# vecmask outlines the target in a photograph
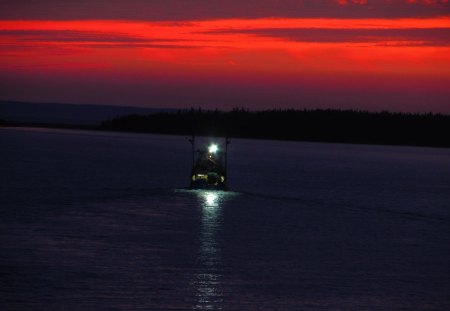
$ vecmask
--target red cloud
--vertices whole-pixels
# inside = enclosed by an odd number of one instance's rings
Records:
[[[449,0],[405,0],[407,3],[412,4],[420,4],[429,6],[432,5],[441,4],[445,4],[449,3]]]
[[[351,3],[355,4],[364,5],[368,4],[368,0],[337,0],[337,3],[342,6],[343,6],[347,5]]]

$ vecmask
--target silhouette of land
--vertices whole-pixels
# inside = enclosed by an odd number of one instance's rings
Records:
[[[99,128],[105,130],[185,135],[222,136],[263,139],[351,143],[400,145],[444,147],[450,147],[450,141],[444,133],[450,133],[450,116],[438,114],[413,114],[409,113],[373,112],[346,110],[282,110],[250,111],[242,109],[235,109],[229,112],[196,110],[192,109],[173,113],[164,112],[148,115],[130,115],[109,120],[102,123]]]
[[[133,114],[146,115],[159,112],[173,112],[177,111],[173,109],[151,108],[124,106],[98,105],[77,104],[57,103],[35,102],[0,101],[0,119],[6,120],[10,124],[18,125],[25,124],[33,124],[37,126],[44,124],[51,127],[71,127],[75,128],[80,127],[93,127],[97,126],[103,121],[107,119]]]

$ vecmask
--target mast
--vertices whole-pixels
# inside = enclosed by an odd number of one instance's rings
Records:
[[[227,175],[228,159],[228,145],[230,144],[230,140],[229,140],[228,136],[226,136],[225,143],[225,175],[227,179]]]
[[[195,163],[195,136],[193,133],[191,139],[189,139],[190,144],[191,142],[192,150],[192,168],[194,167]]]

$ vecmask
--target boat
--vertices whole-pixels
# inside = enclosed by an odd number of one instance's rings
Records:
[[[208,145],[198,149],[196,149],[196,141],[194,135],[190,140],[192,147],[192,166],[190,184],[190,189],[198,189],[219,190],[228,191],[227,180],[227,153],[229,141],[227,137],[225,140],[224,148],[219,144],[215,142],[212,142]]]

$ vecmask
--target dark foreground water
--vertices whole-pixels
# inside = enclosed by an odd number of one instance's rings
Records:
[[[183,137],[54,130],[20,129],[0,129],[0,310],[327,310],[450,310],[450,151],[445,149],[233,140],[230,146],[230,193],[182,190],[188,184],[190,165],[190,146]]]

